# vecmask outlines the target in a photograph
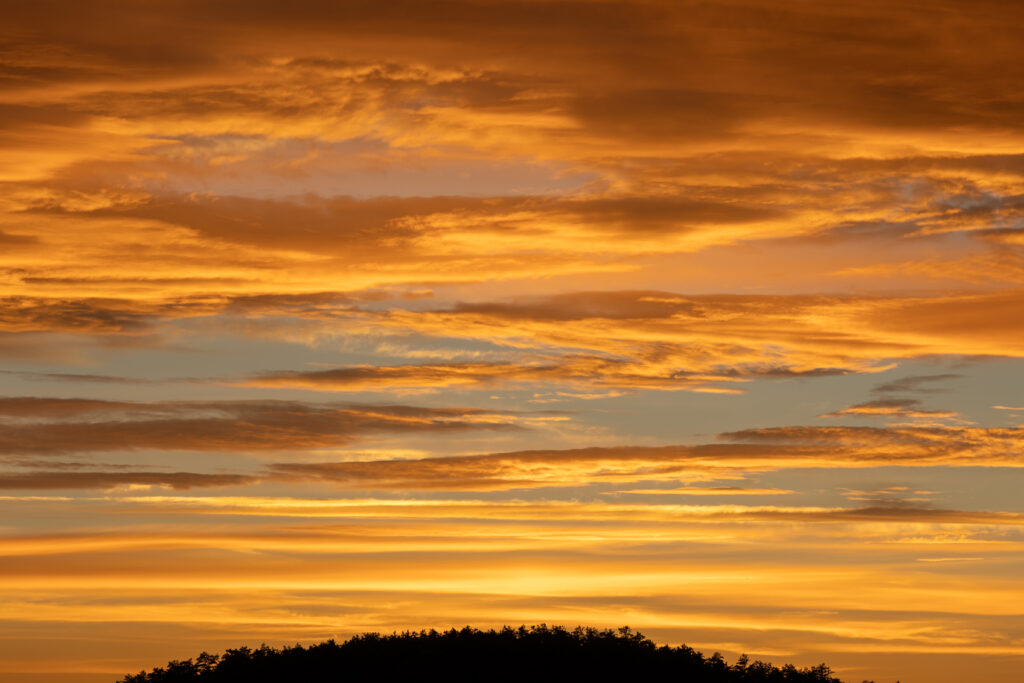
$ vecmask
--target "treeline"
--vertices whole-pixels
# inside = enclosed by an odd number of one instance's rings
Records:
[[[203,653],[193,660],[173,661],[166,666],[124,677],[119,683],[344,683],[366,681],[427,681],[533,683],[539,681],[660,681],[686,683],[841,683],[825,664],[801,669],[788,664],[781,667],[743,657],[730,666],[717,652],[708,658],[688,646],[656,646],[652,641],[626,627],[615,631],[579,627],[574,630],[541,625],[483,631],[468,627],[458,630],[409,632],[387,635],[372,633],[358,635],[340,645],[333,640],[306,647],[299,645],[278,649],[269,647],[228,649],[223,655]]]

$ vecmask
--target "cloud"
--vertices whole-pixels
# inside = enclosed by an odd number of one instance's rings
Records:
[[[688,486],[663,489],[642,488],[624,489],[624,493],[699,495],[777,495],[786,491],[735,486],[697,486],[693,484],[742,479],[750,472],[804,468],[1021,466],[1022,430],[927,426],[878,428],[790,427],[722,434],[727,443],[659,447],[631,446],[528,451],[409,459],[374,459],[337,462],[276,462],[264,472],[241,476],[237,484],[259,480],[327,483],[357,490],[456,491],[494,491],[623,482],[688,482]],[[5,452],[33,456],[75,452],[131,450],[135,449],[262,452],[303,451],[342,445],[375,433],[430,432],[477,429],[507,429],[532,424],[528,415],[388,406],[356,409],[280,402],[266,403],[147,404],[36,400],[0,403],[3,413],[20,419],[0,427]],[[89,472],[52,471],[11,474],[8,483],[13,487],[49,481],[80,482],[76,487],[105,486],[103,482],[162,483],[173,486],[230,485],[233,480],[202,476],[190,481],[187,473]]]
[[[599,291],[595,292],[579,292],[519,299],[508,302],[457,303],[451,311],[456,314],[484,315],[502,318],[553,321],[571,321],[591,318],[602,319],[645,321],[679,316],[703,318],[707,315],[698,300],[666,292],[654,291]]]
[[[592,240],[587,251],[594,256],[624,249],[642,253],[656,250],[653,241],[729,225],[766,225],[784,222],[790,210],[729,196],[701,200],[627,195],[580,195],[570,198],[535,196],[384,196],[365,198],[346,196],[321,197],[313,195],[276,199],[192,193],[178,196],[170,195],[82,206],[77,193],[48,194],[26,205],[25,214],[65,217],[98,222],[128,219],[154,221],[190,230],[198,237],[271,250],[288,250],[332,255],[351,263],[369,257],[382,262],[407,263],[429,258],[478,256],[497,243],[503,243],[509,256],[542,248],[552,254],[565,254],[584,237]],[[298,224],[301,230],[287,229]]]
[[[35,241],[52,263],[34,261],[26,285],[142,281],[176,291],[254,286],[269,272],[299,288],[323,289],[343,265],[349,278],[376,282],[433,279],[442,260],[447,280],[465,280],[638,268],[627,258],[782,238],[843,237],[859,243],[902,235],[951,254],[961,245],[941,242],[941,231],[1012,230],[1019,213],[1019,155],[1002,153],[1019,132],[1014,101],[992,95],[1005,92],[1017,60],[1004,52],[979,56],[959,31],[934,37],[927,20],[899,8],[781,11],[767,3],[735,9],[613,3],[550,7],[454,2],[437,11],[449,24],[409,6],[414,24],[372,11],[352,13],[322,8],[323,22],[255,13],[240,20],[247,29],[229,33],[197,18],[218,14],[191,5],[125,10],[105,25],[68,8],[73,25],[21,11],[10,26],[32,26],[1,59],[21,76],[10,79],[12,123],[32,130],[20,183],[11,187],[11,234]],[[173,26],[176,35],[203,35],[209,43],[142,45],[113,26]],[[395,197],[386,178],[429,168],[453,187],[425,186],[417,196]],[[146,238],[102,245],[84,238],[80,226],[146,225]],[[537,168],[537,187],[498,182],[505,166]],[[928,49],[952,44],[985,63],[986,80],[969,76],[971,60]],[[1000,34],[1007,29],[991,16],[969,16],[960,28]],[[802,69],[804,48],[821,57],[820,73]],[[560,172],[595,180],[584,186],[559,184]],[[332,176],[342,166],[363,185],[349,187]],[[472,26],[481,16],[501,16],[503,28]],[[345,55],[331,54],[338,35],[349,36]],[[996,275],[1010,272],[983,260],[977,268]],[[954,87],[936,74],[960,73]],[[310,254],[340,260],[320,267]],[[857,38],[870,25],[870,48]]]
[[[11,234],[0,231],[0,245],[4,245],[6,247],[15,247],[21,245],[25,245],[34,244],[38,242],[37,238],[31,236]]]
[[[820,117],[843,123],[895,127],[910,130],[970,123],[1013,126],[1014,102],[998,94],[1016,72],[1009,29],[996,18],[1009,8],[958,16],[949,29],[935,29],[942,6],[922,14],[897,7],[854,6],[844,11],[817,8],[786,12],[769,3],[754,3],[741,12],[732,6],[609,3],[566,5],[451,2],[427,12],[413,3],[401,3],[400,11],[387,13],[366,7],[338,8],[315,4],[300,12],[285,13],[263,2],[247,7],[202,8],[190,3],[157,8],[135,8],[114,20],[109,41],[93,48],[134,70],[144,66],[161,67],[160,61],[141,50],[129,27],[164,24],[176,36],[187,30],[202,38],[188,46],[160,40],[161,63],[187,72],[193,64],[214,61],[215,45],[223,56],[241,52],[253,41],[293,54],[305,44],[310,53],[330,37],[345,37],[352,54],[382,53],[390,45],[392,54],[434,62],[447,51],[453,64],[500,61],[526,71],[534,69],[540,81],[557,79],[585,85],[592,78],[594,90],[633,91],[634,112],[611,106],[606,114],[600,100],[580,107],[580,118],[595,117],[594,128],[637,118],[647,125],[636,130],[620,126],[611,130],[637,138],[652,128],[676,135],[753,116],[734,91],[758,93],[765,116],[821,111]],[[67,7],[67,18],[48,23],[46,34],[80,47],[84,37],[99,30],[95,19]],[[988,34],[995,48],[982,52],[967,37]],[[805,54],[817,54],[821,62],[813,74],[802,69]],[[630,85],[628,75],[642,69],[649,87]],[[11,22],[30,21],[39,26],[41,18],[21,11]],[[1000,107],[979,107],[984,95],[995,96]],[[237,24],[237,34],[221,29],[225,20]],[[681,68],[696,61],[706,66],[698,71]],[[682,114],[684,123],[672,125],[671,112]],[[747,37],[741,46],[735,43],[737,34]]]
[[[1019,429],[992,429],[930,426],[881,428],[791,427],[725,433],[722,438],[733,443],[654,447],[631,446],[518,452],[412,459],[303,463],[276,463],[270,467],[276,475],[334,483],[352,489],[441,490],[493,490],[584,485],[590,483],[636,481],[681,481],[698,482],[742,478],[746,472],[795,468],[850,468],[892,466],[917,467],[1024,466],[1020,458],[1024,432]],[[717,490],[683,487],[680,492]],[[671,494],[673,489],[650,491]]]
[[[353,366],[312,371],[274,372],[254,376],[239,382],[247,386],[266,387],[292,387],[331,391],[385,390],[392,388],[425,387],[443,387],[460,385],[485,386],[501,380],[520,382],[534,381],[548,377],[556,378],[561,374],[557,366],[543,366],[527,367],[506,363],[456,363],[440,365],[433,364],[390,366]]]
[[[885,394],[892,393],[939,393],[948,390],[940,387],[936,388],[932,386],[934,384],[962,378],[964,375],[954,374],[937,374],[935,375],[925,375],[909,376],[881,384],[873,388],[872,392]]]
[[[349,366],[324,371],[280,370],[221,380],[263,386],[296,386],[334,390],[339,388],[471,386],[515,379],[514,363],[522,381],[558,381],[605,388],[741,392],[742,382],[757,379],[836,376],[886,370],[895,359],[937,355],[1024,356],[1015,312],[1022,303],[1021,292],[922,297],[689,295],[653,290],[578,292],[495,301],[456,302],[449,308],[423,309],[418,286],[333,292],[198,295],[152,300],[9,298],[0,309],[0,324],[12,334],[69,333],[90,336],[108,345],[119,337],[143,345],[168,345],[175,336],[171,322],[193,320],[193,329],[313,344],[340,334],[395,335],[418,339],[445,338],[492,345],[496,350],[486,362],[436,363],[381,366]],[[907,379],[909,383],[877,388],[880,394],[919,390],[933,380]]]
[[[373,406],[351,406],[264,401],[153,402],[145,403],[68,399],[0,398],[0,415],[9,418],[0,422],[0,453],[42,455],[96,451],[119,451],[143,449],[215,452],[304,451],[347,444],[367,435],[377,433],[454,432],[470,430],[521,430],[516,413],[476,409],[426,408],[393,405]]]
[[[6,297],[0,300],[0,329],[18,332],[45,331],[62,331],[104,333],[134,333],[146,330],[152,321],[153,309],[142,303],[142,309],[128,301],[85,299],[56,300],[21,297]]]
[[[836,411],[817,416],[823,418],[834,418],[854,416],[922,418],[931,419],[959,419],[960,415],[957,411],[941,410],[923,410],[918,407],[921,402],[915,399],[881,399],[855,405]]]
[[[652,523],[659,525],[652,540],[665,539],[663,523],[677,521],[710,522],[722,523],[752,521],[775,522],[805,522],[814,524],[877,523],[921,523],[1018,527],[1024,525],[1024,513],[952,509],[895,503],[858,507],[840,507],[722,504],[709,505],[641,502],[636,503],[563,501],[499,501],[468,499],[397,500],[368,498],[350,499],[320,499],[223,495],[183,496],[149,495],[120,495],[116,502],[137,510],[151,509],[201,516],[212,510],[225,510],[233,513],[285,518],[397,519],[415,521],[470,520],[469,527],[477,527],[481,520],[487,524],[532,521],[545,523],[564,522],[587,522],[616,520],[635,524]],[[720,540],[716,531],[706,536],[688,530],[680,532],[684,539]],[[927,537],[927,529],[909,531],[918,542]],[[936,542],[951,542],[946,529],[936,533]],[[607,532],[613,540],[617,533],[612,529]]]
[[[149,383],[154,381],[149,379],[92,374],[72,373],[56,373],[24,372],[5,370],[0,370],[0,374],[15,375],[27,380],[38,381],[67,382],[76,382],[110,384],[140,384]]]
[[[716,386],[721,383],[741,381],[739,377],[724,374],[714,375],[689,374],[681,371],[654,371],[643,363],[598,356],[572,355],[551,357],[539,354],[518,363],[480,362],[404,365],[362,365],[310,371],[282,371],[258,374],[238,380],[228,379],[224,381],[245,386],[303,388],[323,391],[396,390],[451,387],[483,388],[497,384],[550,383],[565,387],[614,387],[618,389],[680,390],[703,392],[738,393],[738,389]]]
[[[1018,353],[1018,341],[1024,331],[1024,321],[1009,313],[1024,301],[1024,290],[1011,290],[992,294],[966,295],[930,299],[924,298],[911,298],[893,301],[879,307],[864,317],[863,322],[880,334],[889,333],[905,339],[914,338],[922,339],[941,353],[957,353],[953,349],[958,346],[964,349],[971,348],[975,354],[1014,355]]]
[[[140,408],[144,409],[142,405],[123,401],[109,401],[97,399],[76,399],[29,397],[0,397],[0,416],[35,419],[57,419],[89,415],[114,414]]]
[[[687,495],[704,496],[783,495],[796,493],[792,490],[773,488],[751,488],[731,486],[709,486],[707,487],[681,487],[661,489],[634,489],[610,492],[615,494],[648,495]]]
[[[884,507],[888,508],[899,507],[930,507],[935,497],[940,492],[913,489],[907,486],[895,485],[886,487],[873,490],[842,489],[842,495],[849,500],[868,504],[872,507]]]
[[[701,376],[709,383],[756,378],[812,377],[876,371],[892,367],[891,359],[940,354],[993,354],[1012,357],[1023,353],[1011,310],[1020,304],[1020,292],[926,298],[683,295],[652,291],[584,292],[492,302],[459,303],[449,310],[421,312],[392,311],[386,323],[424,333],[487,340],[493,343],[547,345],[590,350],[626,360],[625,368],[638,367],[634,374],[679,380]]]
[[[1020,463],[1022,432],[1019,428],[990,428],[936,425],[917,426],[897,425],[882,428],[860,427],[784,427],[744,430],[722,434],[721,438],[732,442],[754,444],[773,444],[779,447],[830,449],[836,466],[846,463],[850,466],[875,465],[941,466],[954,467],[966,466],[1015,467]]]
[[[188,228],[205,237],[256,246],[267,249],[288,249],[322,253],[326,250],[344,254],[348,259],[389,257],[400,260],[404,257],[393,249],[408,245],[420,235],[413,221],[419,216],[456,211],[471,211],[475,205],[487,206],[486,200],[462,197],[376,198],[362,200],[348,197],[322,198],[311,197],[298,201],[193,195],[178,199],[168,198],[148,203],[97,209],[81,214],[96,218],[129,218],[154,220]],[[300,226],[299,230],[288,230],[288,226]]]
[[[430,290],[401,288],[386,289],[376,288],[341,292],[328,292],[241,294],[208,293],[168,298],[157,296],[141,298],[53,297],[27,297],[23,296],[0,298],[0,329],[12,332],[69,332],[83,334],[141,334],[151,332],[162,323],[185,319],[212,316],[270,318],[277,316],[320,319],[342,318],[349,314],[359,314],[363,304],[389,301],[406,302],[431,298]],[[19,280],[31,284],[59,284],[74,287],[99,286],[156,285],[162,281],[152,278],[144,279],[48,278],[44,280],[23,277]],[[215,283],[182,278],[163,282],[209,286]]]
[[[464,490],[491,490],[578,485],[600,481],[629,481],[662,479],[699,481],[716,478],[716,474],[731,479],[730,461],[746,460],[753,461],[768,457],[772,448],[741,446],[712,446],[625,447],[532,451],[478,455],[386,460],[308,463],[275,463],[271,471],[286,476],[333,482],[355,489]]]
[[[624,238],[630,233],[652,231],[659,233],[669,233],[679,230],[691,230],[703,225],[718,225],[736,223],[760,222],[788,217],[789,211],[783,208],[746,203],[736,198],[727,202],[725,197],[718,201],[698,200],[676,197],[615,196],[592,198],[584,197],[558,203],[552,203],[550,212],[554,214],[567,214],[589,226],[607,226],[623,233]],[[641,122],[631,121],[630,125],[644,126]],[[538,208],[543,212],[546,207],[542,204]]]
[[[82,489],[111,488],[123,486],[146,487],[152,486],[180,490],[196,488],[239,486],[255,483],[259,479],[251,476],[236,474],[216,474],[185,472],[171,472],[163,473],[122,471],[110,472],[75,472],[38,470],[21,473],[0,473],[0,489],[9,490]]]

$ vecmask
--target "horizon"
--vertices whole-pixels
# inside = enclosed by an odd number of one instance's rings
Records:
[[[363,633],[540,623],[635,629],[658,643],[805,667],[825,662],[844,681],[956,683],[1024,679],[1024,145],[1024,5],[1004,0],[827,4],[760,0],[445,0],[441,2],[72,2],[4,2],[0,70],[0,675],[8,683],[100,683],[177,659],[244,646],[306,644]]]

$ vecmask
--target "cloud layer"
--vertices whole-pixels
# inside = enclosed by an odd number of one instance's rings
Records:
[[[640,627],[658,640],[811,665],[825,659],[847,680],[1021,679],[1021,385],[1024,374],[1024,113],[1020,2],[881,3],[456,0],[436,2],[77,2],[7,3],[0,32],[0,401],[0,676],[122,675],[196,650],[341,637],[357,631],[534,622]]]

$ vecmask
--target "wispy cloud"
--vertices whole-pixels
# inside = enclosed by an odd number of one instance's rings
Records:
[[[823,418],[833,418],[857,416],[874,417],[890,417],[961,420],[961,415],[955,411],[943,410],[927,410],[920,407],[921,401],[914,399],[880,399],[847,407],[837,411],[817,416]]]
[[[940,393],[950,389],[935,385],[963,378],[962,374],[945,374],[909,376],[897,380],[880,384],[873,388],[873,392],[882,394],[901,393]]]
[[[437,409],[390,405],[363,407],[264,401],[179,402],[139,403],[65,399],[21,398],[0,400],[0,416],[11,417],[0,424],[0,448],[4,453],[45,455],[87,451],[118,451],[142,449],[224,452],[306,450],[343,445],[372,433],[435,432],[455,432],[469,430],[520,430],[517,413],[473,409]]]

